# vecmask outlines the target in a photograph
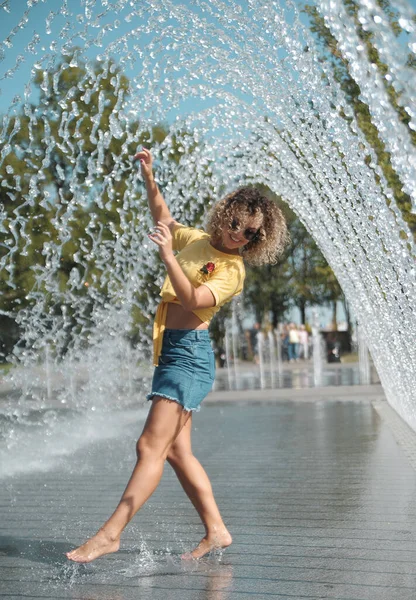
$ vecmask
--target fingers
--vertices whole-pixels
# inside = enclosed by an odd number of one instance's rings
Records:
[[[158,221],[156,226],[154,230],[162,235],[168,239],[171,239],[171,233],[169,227],[165,224],[160,221]]]
[[[148,238],[158,246],[161,250],[165,250],[165,251],[169,250],[170,246],[169,241],[165,238],[164,238],[157,234],[148,234]]]
[[[133,158],[133,162],[137,160],[144,160],[146,163],[151,164],[152,160],[152,156],[150,150],[147,149],[143,147],[142,150],[136,153]]]
[[[170,231],[169,227],[165,224],[159,221],[158,222],[153,231],[150,235],[158,235],[162,237],[166,237],[168,239],[172,238],[171,237]]]
[[[157,227],[155,227],[154,230],[149,233],[148,236],[149,237],[155,241],[157,239],[161,241],[167,240],[166,235],[165,237],[165,232],[163,232],[159,226]]]
[[[169,227],[165,224],[160,221],[158,221],[157,225],[154,230],[154,231],[148,234],[148,237],[153,241],[160,246],[164,245],[171,241],[171,235]]]
[[[163,245],[164,239],[160,234],[156,233],[152,233],[148,234],[149,239],[159,245]]]
[[[144,179],[149,178],[152,174],[152,162],[153,164],[152,156],[149,150],[144,147],[142,150],[135,154],[132,160],[135,162],[136,160],[140,160],[141,173]]]
[[[162,247],[165,245],[166,241],[165,239],[160,236],[160,234],[154,233],[150,234],[148,234],[148,238],[153,242],[160,247]]]

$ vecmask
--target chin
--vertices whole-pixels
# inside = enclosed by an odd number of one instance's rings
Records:
[[[224,246],[225,247],[230,250],[235,250],[241,247],[241,246],[239,243],[231,241],[232,242],[225,243]]]

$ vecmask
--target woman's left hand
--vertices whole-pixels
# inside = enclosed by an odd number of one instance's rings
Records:
[[[154,231],[147,236],[155,243],[159,246],[159,252],[161,258],[164,262],[173,256],[172,241],[172,236],[169,227],[160,221],[158,221]]]

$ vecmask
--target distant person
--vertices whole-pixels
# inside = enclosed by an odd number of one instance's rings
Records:
[[[250,340],[253,353],[253,359],[255,363],[255,364],[259,364],[259,333],[261,333],[261,328],[260,323],[256,322],[253,327],[250,331]]]
[[[326,341],[327,357],[327,363],[336,363],[341,362],[341,345],[335,333],[330,333],[327,337]]]
[[[232,539],[217,506],[207,474],[192,452],[191,443],[192,414],[199,409],[204,398],[211,389],[215,376],[215,363],[207,326],[220,307],[242,291],[245,274],[244,260],[253,265],[273,263],[282,251],[288,238],[284,216],[276,204],[251,187],[241,188],[228,195],[214,205],[209,216],[207,231],[185,226],[174,220],[153,178],[151,152],[144,148],[133,159],[140,159],[142,175],[146,184],[149,206],[155,226],[148,238],[157,245],[167,273],[161,292],[162,300],[157,310],[154,327],[154,372],[152,389],[147,399],[152,402],[144,428],[136,447],[137,461],[127,486],[115,511],[96,534],[75,550],[67,553],[68,558],[76,562],[89,562],[101,556],[119,550],[121,532],[155,490],[160,482],[166,460],[169,462],[198,513],[205,529],[205,536],[194,550],[181,557],[185,559],[200,558],[215,548],[225,548],[231,544]],[[218,427],[221,428],[221,416],[218,412]]]
[[[298,334],[299,338],[299,357],[305,360],[309,359],[309,335],[304,324],[301,324],[299,328]]]
[[[289,362],[297,361],[298,359],[299,333],[297,327],[294,323],[290,323],[289,326]]]
[[[282,361],[289,361],[289,331],[288,324],[284,323],[282,327],[280,339],[282,356]]]

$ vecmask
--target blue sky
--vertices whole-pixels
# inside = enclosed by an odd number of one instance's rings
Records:
[[[100,16],[99,23],[100,27],[93,28],[91,24],[97,15],[104,11],[100,0],[96,0],[96,6],[89,21],[85,18],[86,4],[92,0],[66,0],[69,7],[69,17],[59,13],[52,19],[51,30],[47,31],[47,20],[52,10],[59,11],[65,0],[29,0],[34,4],[30,9],[24,26],[17,29],[11,38],[11,48],[4,41],[0,47],[0,56],[4,54],[4,58],[0,63],[0,115],[8,111],[15,99],[16,103],[14,111],[18,110],[21,104],[19,100],[24,98],[25,88],[35,64],[40,61],[39,69],[43,71],[48,61],[42,57],[56,53],[59,57],[61,45],[65,42],[60,36],[61,30],[70,22],[69,38],[75,34],[72,45],[85,47],[85,41],[79,35],[88,22],[89,27],[88,36],[97,35],[103,26],[119,21],[118,27],[112,31],[105,31],[102,49],[92,45],[83,55],[93,60],[110,44],[143,23],[136,15],[130,22],[126,22],[125,17],[132,9],[128,7],[119,14],[111,10],[108,15]],[[5,40],[19,23],[28,9],[26,0],[9,0],[10,13],[0,9],[0,40]],[[213,105],[216,101],[209,98],[202,100],[194,96],[183,100],[178,108],[173,108],[162,99],[165,122],[172,123],[176,117],[200,111]],[[196,15],[202,16],[202,11],[190,0],[177,0],[175,4],[188,5]],[[132,79],[141,67],[139,60],[135,65],[135,71],[123,70],[126,76]],[[286,20],[290,22],[293,18],[290,10],[285,8]],[[19,64],[12,77],[4,77],[5,73],[16,68],[16,64]],[[229,91],[244,98],[241,92],[230,87]],[[36,93],[29,98],[32,103],[36,103]],[[30,52],[29,45],[34,42],[34,52]],[[144,37],[144,42],[150,41],[151,36]],[[56,42],[56,50],[50,46]],[[134,8],[142,5],[134,3]],[[116,4],[113,0],[110,4]]]
[[[46,53],[51,52],[50,45],[53,40],[57,41],[58,45],[63,42],[58,35],[69,19],[74,29],[72,33],[81,31],[87,21],[84,16],[84,23],[77,21],[76,17],[82,18],[85,13],[85,0],[68,0],[69,9],[73,16],[69,18],[61,14],[57,15],[53,20],[51,28],[51,33],[47,34],[46,20],[51,11],[56,10],[62,6],[63,0],[39,0],[30,8],[28,21],[11,38],[12,47],[7,47],[4,41],[0,48],[0,56],[4,54],[4,58],[0,65],[0,114],[6,112],[16,95],[23,96],[26,82],[28,82],[33,64]],[[0,40],[5,40],[23,17],[25,12],[28,8],[26,0],[10,0],[9,4],[10,12],[0,9]],[[119,19],[119,26],[115,31],[105,33],[103,49],[107,46],[108,42],[120,37],[131,29],[135,24],[134,20],[129,23],[124,20],[128,10],[123,10]],[[112,23],[119,17],[112,12],[107,16],[103,16],[100,20],[100,26]],[[35,46],[36,54],[27,51],[27,47],[37,34],[41,40]],[[4,74],[9,70],[14,68],[18,60],[22,60],[13,77],[4,78]],[[92,46],[86,53],[89,58],[93,58],[101,52],[99,48]],[[191,109],[191,103],[184,102],[180,109],[185,112]],[[103,11],[99,0],[93,14],[95,15]],[[83,46],[84,42],[79,36],[74,39],[75,44]],[[416,11],[416,0],[410,0],[410,4]],[[192,0],[182,0],[182,4],[192,4]],[[89,29],[96,35],[100,29]],[[192,109],[195,109],[195,100],[192,100]],[[200,12],[192,6],[193,11]],[[302,0],[295,0],[301,4]]]

